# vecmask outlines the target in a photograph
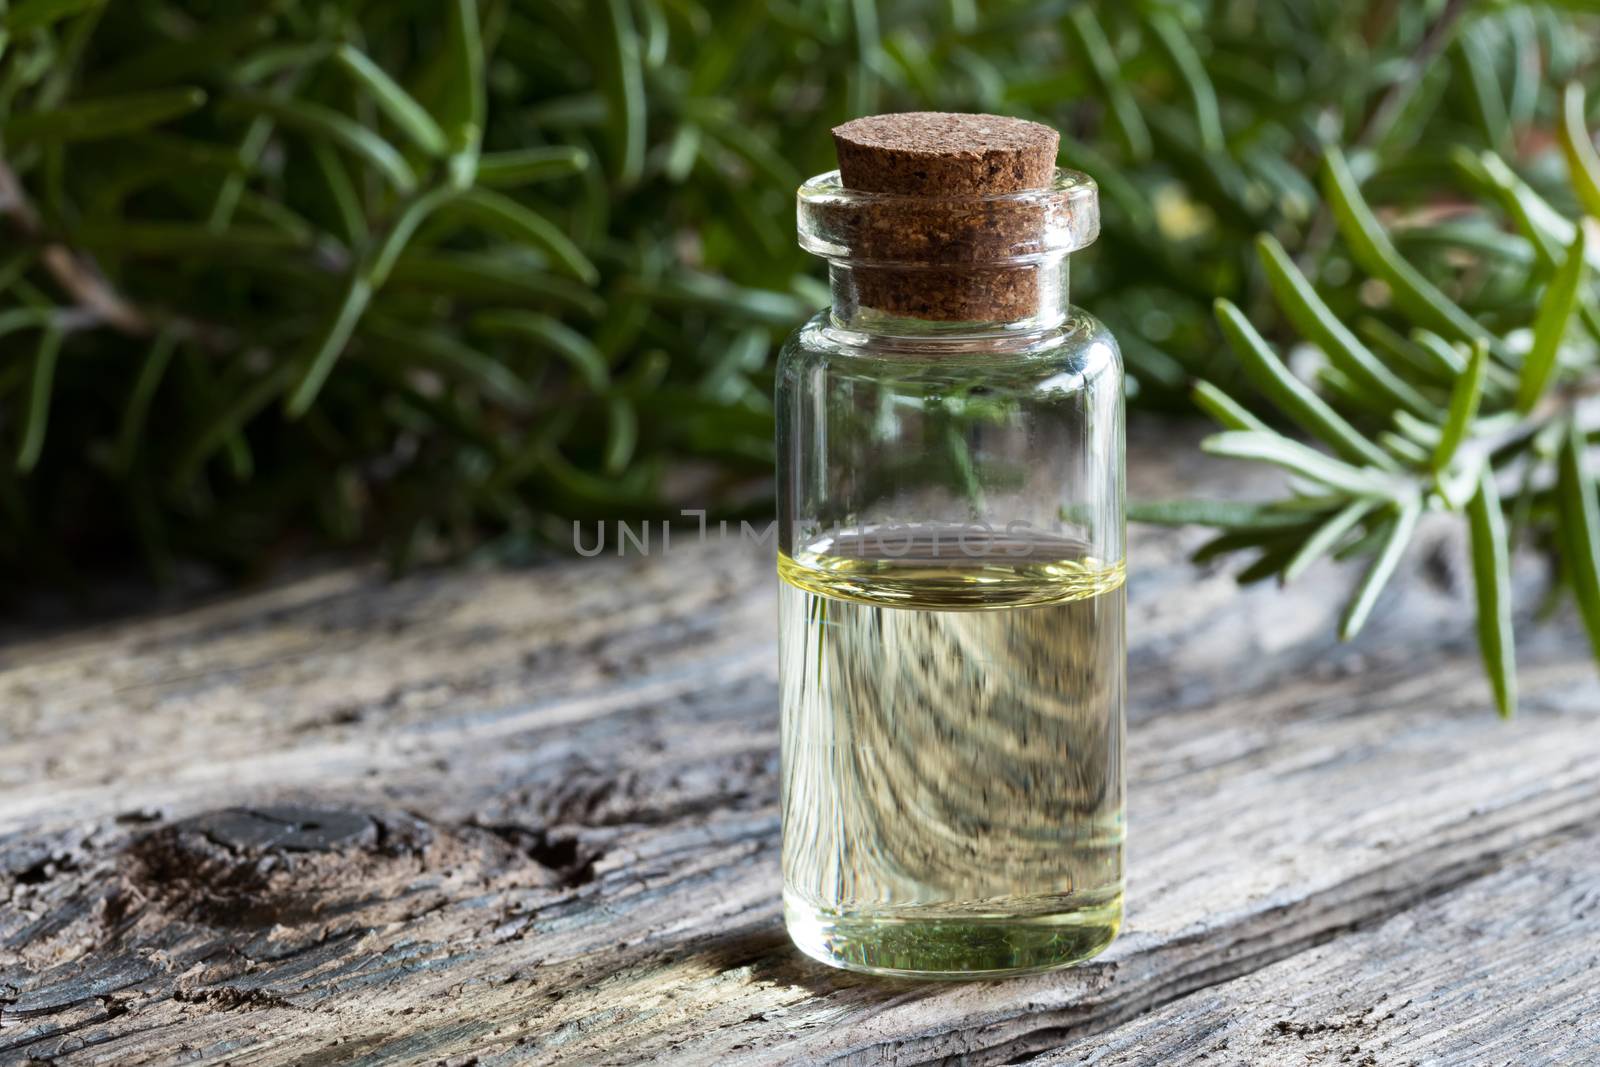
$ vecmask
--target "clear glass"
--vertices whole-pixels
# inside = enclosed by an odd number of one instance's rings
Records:
[[[999,269],[1031,271],[1034,302],[1006,321],[933,322],[882,315],[859,300],[861,263],[844,244],[828,247],[834,304],[791,336],[781,356],[777,386],[784,903],[789,932],[802,951],[837,967],[915,977],[990,977],[1062,967],[1100,952],[1113,940],[1122,919],[1125,642],[1122,371],[1116,343],[1102,324],[1067,304],[1067,249],[1082,242],[1084,197],[1076,191],[1078,237],[1004,261]]]

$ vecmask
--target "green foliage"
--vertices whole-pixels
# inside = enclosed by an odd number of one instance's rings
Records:
[[[1270,236],[1258,242],[1264,273],[1287,323],[1312,343],[1324,363],[1315,376],[1321,392],[1291,372],[1231,302],[1218,300],[1217,316],[1251,383],[1280,414],[1329,446],[1338,458],[1311,449],[1262,424],[1241,433],[1240,404],[1205,382],[1194,399],[1225,427],[1203,444],[1212,453],[1276,464],[1294,475],[1287,500],[1255,505],[1252,516],[1219,513],[1197,519],[1226,531],[1202,550],[1256,548],[1260,555],[1240,581],[1275,575],[1288,582],[1323,554],[1373,556],[1345,611],[1339,633],[1348,639],[1364,626],[1426,510],[1462,512],[1469,530],[1480,648],[1498,707],[1509,718],[1517,699],[1507,510],[1554,551],[1600,657],[1600,524],[1587,452],[1594,417],[1586,400],[1600,384],[1600,335],[1588,310],[1596,306],[1585,230],[1597,221],[1564,218],[1496,153],[1458,154],[1457,174],[1484,202],[1451,208],[1457,232],[1495,234],[1496,240],[1445,241],[1450,260],[1413,263],[1401,251],[1425,221],[1449,190],[1415,187],[1386,213],[1396,221],[1383,226],[1342,153],[1330,147],[1323,175],[1329,206],[1343,246],[1365,273],[1323,295]],[[1586,151],[1594,144],[1582,121],[1582,93],[1569,88],[1550,108],[1550,122],[1558,122],[1570,189],[1549,188],[1569,211],[1588,206]],[[1377,316],[1366,332],[1396,359],[1385,365],[1329,307],[1335,300]],[[1308,525],[1281,529],[1262,525],[1260,513],[1304,514]],[[1479,76],[1472,93],[1480,108],[1498,83]],[[1514,112],[1511,101],[1496,97],[1490,110],[1497,116]]]
[[[1480,648],[1501,716],[1511,718],[1516,710],[1516,681],[1511,601],[1510,567],[1506,528],[1493,470],[1486,465],[1480,470],[1478,487],[1468,507]]]
[[[794,246],[793,191],[802,177],[832,167],[829,127],[862,112],[918,108],[992,111],[1038,118],[1063,130],[1062,163],[1092,172],[1102,186],[1103,239],[1073,264],[1074,298],[1106,319],[1122,339],[1138,404],[1170,411],[1195,400],[1249,438],[1234,449],[1333,477],[1373,506],[1302,510],[1293,530],[1323,533],[1319,553],[1406,516],[1386,495],[1417,473],[1413,455],[1452,454],[1443,482],[1464,483],[1482,433],[1522,384],[1514,340],[1574,244],[1576,203],[1555,149],[1512,157],[1530,131],[1557,132],[1577,168],[1593,169],[1581,91],[1553,91],[1592,70],[1594,18],[1538,3],[1473,5],[1454,0],[1149,0],[1110,6],[1055,0],[773,0],[391,0],[220,5],[204,0],[14,0],[0,15],[0,570],[44,575],[47,561],[93,565],[137,544],[156,572],[193,556],[240,567],[309,545],[383,541],[399,560],[487,543],[511,554],[569,542],[572,518],[671,516],[682,506],[759,509],[772,460],[771,359],[775,343],[825,299],[820,265]],[[1372,419],[1364,402],[1383,397],[1429,426],[1448,413],[1466,357],[1451,345],[1481,338],[1493,354],[1461,440],[1446,451]],[[1317,382],[1298,382],[1270,348],[1295,328],[1329,355]],[[1339,460],[1274,440],[1272,400],[1287,398],[1286,414],[1338,448]],[[1584,356],[1558,342],[1543,396],[1564,398]],[[1210,312],[1215,297],[1229,300],[1225,334],[1245,355],[1236,362]],[[1487,206],[1460,218],[1434,208],[1466,193]],[[1363,197],[1404,214],[1405,225],[1378,226]],[[1600,323],[1584,281],[1573,300],[1588,329]]]

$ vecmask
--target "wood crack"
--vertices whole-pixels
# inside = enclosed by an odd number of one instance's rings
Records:
[[[180,987],[173,994],[174,999],[180,1003],[202,1005],[212,1010],[223,1011],[252,1010],[267,1008],[280,1008],[300,1010],[300,1006],[278,994],[266,989],[225,985],[196,990],[191,990]]]

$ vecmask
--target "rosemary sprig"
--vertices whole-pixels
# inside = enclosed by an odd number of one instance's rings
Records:
[[[1340,636],[1349,639],[1361,630],[1427,509],[1463,513],[1469,527],[1482,657],[1501,715],[1514,715],[1517,700],[1507,513],[1542,516],[1554,526],[1564,579],[1571,586],[1600,657],[1600,527],[1578,403],[1600,384],[1600,351],[1594,337],[1577,327],[1594,296],[1587,273],[1585,226],[1530,209],[1509,166],[1492,153],[1466,163],[1469,179],[1485,174],[1496,190],[1511,192],[1511,224],[1529,234],[1564,228],[1571,236],[1566,248],[1529,258],[1519,288],[1530,293],[1521,313],[1486,326],[1487,313],[1471,314],[1401,256],[1392,235],[1380,225],[1341,153],[1329,149],[1324,174],[1339,232],[1354,259],[1388,287],[1398,318],[1438,361],[1382,363],[1339,318],[1270,236],[1258,243],[1264,271],[1287,321],[1319,348],[1346,387],[1323,397],[1290,372],[1234,304],[1218,301],[1218,320],[1253,386],[1287,419],[1327,445],[1337,456],[1322,454],[1256,420],[1246,432],[1244,408],[1208,382],[1198,385],[1194,399],[1225,427],[1203,443],[1212,453],[1276,464],[1298,479],[1290,499],[1236,511],[1144,513],[1141,518],[1202,522],[1222,530],[1228,548],[1258,548],[1260,555],[1240,581],[1277,574],[1286,583],[1323,555],[1372,555],[1341,621]],[[1569,89],[1562,100],[1563,139],[1593,145],[1588,133],[1575,128],[1583,93]],[[1264,527],[1257,516],[1303,503],[1313,504],[1304,526]],[[1565,153],[1572,165],[1573,202],[1584,203],[1587,174],[1582,147]],[[1491,368],[1513,377],[1514,388],[1488,391]],[[1554,433],[1563,439],[1558,452],[1526,447]],[[1540,502],[1541,486],[1554,486],[1554,508]]]

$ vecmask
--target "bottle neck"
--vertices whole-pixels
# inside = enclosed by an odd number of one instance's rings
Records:
[[[832,328],[873,337],[916,339],[919,343],[946,340],[966,342],[983,337],[1012,337],[1059,328],[1068,316],[1069,282],[1068,257],[1060,255],[1029,263],[993,267],[971,266],[941,268],[870,265],[843,259],[829,260]]]

